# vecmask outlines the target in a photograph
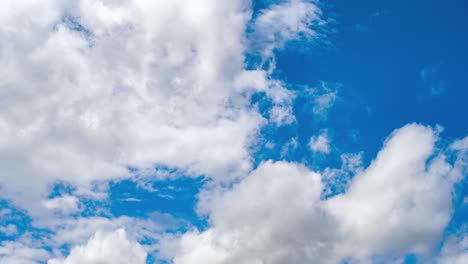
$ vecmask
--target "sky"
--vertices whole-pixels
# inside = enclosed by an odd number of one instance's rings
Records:
[[[468,124],[466,120],[468,92],[468,18],[464,12],[468,4],[460,0],[373,1],[369,0],[154,0],[5,0],[0,3],[0,225],[0,264],[170,264],[434,263],[439,264],[468,263]]]

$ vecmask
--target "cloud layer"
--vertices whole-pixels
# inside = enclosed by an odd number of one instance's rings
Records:
[[[318,135],[292,136],[281,149],[281,157],[302,148],[309,151],[294,161],[258,160],[253,154],[258,146],[263,128],[287,132],[304,117],[295,116],[295,100],[302,92],[277,76],[276,53],[287,48],[289,42],[298,41],[305,47],[322,37],[320,32],[326,24],[319,2],[303,0],[266,1],[264,9],[253,11],[253,2],[246,0],[173,0],[169,1],[121,0],[4,0],[0,4],[0,112],[0,201],[6,200],[9,208],[0,210],[0,240],[0,264],[34,263],[71,264],[143,263],[155,258],[177,264],[338,263],[345,260],[354,263],[399,261],[410,253],[442,263],[462,263],[466,258],[466,236],[448,238],[439,253],[436,248],[444,238],[444,232],[453,214],[454,187],[467,175],[468,138],[448,144],[439,138],[439,130],[419,124],[409,124],[393,132],[368,168],[363,167],[362,154],[341,154],[342,168],[311,169],[309,159],[334,155],[341,150],[334,146],[326,128],[318,128]],[[196,203],[199,225],[160,212],[145,212],[138,216],[114,215],[108,209],[108,183],[128,178],[145,187],[155,179],[171,180],[178,177],[204,178]],[[307,112],[324,123],[329,109],[342,97],[326,81],[317,89],[305,89]],[[14,214],[25,215],[25,224]],[[127,196],[124,201],[143,202]],[[311,155],[310,151],[327,155]]]

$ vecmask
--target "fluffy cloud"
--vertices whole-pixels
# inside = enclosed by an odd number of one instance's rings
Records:
[[[324,200],[320,199],[323,188],[322,177],[299,164],[282,162],[264,162],[245,179],[210,204],[211,212],[210,217],[211,227],[203,232],[190,232],[179,237],[168,237],[162,249],[162,255],[173,260],[175,264],[196,263],[304,263],[312,262],[337,263],[345,259],[362,262],[380,256],[388,257],[403,256],[410,252],[428,256],[433,253],[452,214],[451,194],[455,178],[451,176],[467,164],[451,164],[447,162],[443,153],[436,152],[433,148],[438,136],[431,128],[413,124],[395,131],[387,140],[383,148],[369,167],[355,175],[346,193]]]
[[[41,263],[49,259],[49,264],[98,263],[145,263],[147,253],[157,247],[161,256],[178,264],[221,263],[336,263],[344,259],[361,262],[379,256],[402,256],[409,252],[431,256],[452,213],[451,196],[453,185],[467,174],[467,137],[442,151],[434,149],[438,134],[429,127],[410,125],[394,132],[369,168],[362,168],[360,156],[342,156],[344,166],[332,177],[335,181],[341,172],[346,175],[341,194],[323,199],[331,181],[326,171],[321,175],[298,163],[265,161],[252,171],[252,158],[249,151],[260,128],[267,122],[251,102],[251,95],[261,92],[271,104],[267,121],[280,126],[295,122],[292,105],[296,94],[287,89],[287,85],[274,78],[274,51],[285,47],[288,41],[318,37],[314,27],[323,24],[320,10],[314,1],[293,0],[276,2],[253,16],[249,0],[174,0],[170,1],[116,0],[4,0],[0,5],[0,92],[0,178],[1,198],[11,199],[14,205],[27,209],[33,225],[42,236],[20,230],[13,224],[1,225],[0,234],[21,236],[15,241],[2,241],[0,245],[0,263]],[[167,215],[151,215],[145,220],[125,216],[110,218],[92,216],[80,217],[83,195],[97,197],[93,184],[106,182],[112,179],[157,173],[158,166],[177,170],[175,175],[204,176],[211,180],[200,195],[199,212],[209,214],[209,227],[205,230],[161,237],[164,230],[186,225]],[[338,93],[322,84],[324,92],[312,94],[313,114],[322,115],[336,102]],[[441,263],[464,259],[462,242],[456,248],[447,243],[440,258]],[[310,147],[314,152],[330,153],[328,133],[323,133],[311,138]],[[54,198],[46,198],[55,182],[71,184],[73,191]],[[246,53],[260,54],[261,63],[246,66]],[[299,140],[295,137],[283,149],[284,155],[292,148],[297,148]],[[100,198],[106,198],[105,187],[98,190]],[[59,249],[72,248],[66,258]],[[135,241],[144,241],[151,244],[144,247]],[[445,157],[458,152],[456,159]],[[12,213],[2,209],[0,216]]]
[[[328,134],[326,130],[325,130],[317,136],[312,136],[309,141],[309,145],[310,149],[314,152],[327,154],[330,153],[330,140],[328,136]]]
[[[245,70],[244,59],[248,44],[245,33],[252,15],[248,1],[224,1],[208,0],[186,1],[69,1],[8,1],[2,1],[0,15],[0,48],[2,68],[0,72],[0,95],[3,110],[0,114],[0,181],[3,195],[35,215],[44,214],[50,206],[38,206],[37,203],[55,180],[85,186],[94,181],[130,176],[127,168],[150,169],[160,165],[177,168],[189,175],[203,175],[222,181],[230,181],[243,175],[251,169],[251,162],[248,149],[264,120],[250,104],[249,95],[257,91],[265,91],[275,101],[275,83],[264,70]],[[319,18],[319,9],[312,3],[304,1],[288,1],[265,10],[253,23],[258,39],[268,39],[269,47],[280,47],[286,42],[301,35],[314,36],[314,31],[308,27]],[[273,123],[290,123],[294,118],[287,103],[281,103],[280,107],[272,110]]]
[[[17,241],[3,241],[0,245],[0,264],[34,264],[46,261],[50,257],[50,253],[46,250],[42,249],[36,245],[30,245],[30,241],[26,241],[22,238]]]
[[[129,263],[142,264],[146,263],[147,254],[144,249],[140,244],[128,240],[125,230],[119,229],[114,232],[108,233],[100,231],[97,231],[95,235],[90,239],[86,245],[76,247],[72,249],[70,254],[66,259],[62,260],[53,259],[48,261],[48,264],[120,264],[127,264]]]

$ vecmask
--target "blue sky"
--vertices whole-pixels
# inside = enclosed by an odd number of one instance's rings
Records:
[[[5,67],[0,70],[0,100],[7,106],[0,113],[0,187],[0,263],[90,264],[95,263],[241,263],[367,263],[464,263],[467,259],[467,221],[468,125],[466,121],[468,90],[468,21],[465,1],[276,0],[242,1],[133,1],[78,1],[74,4],[45,0],[40,3],[6,1],[0,11],[0,61]],[[45,12],[36,13],[42,3]]]

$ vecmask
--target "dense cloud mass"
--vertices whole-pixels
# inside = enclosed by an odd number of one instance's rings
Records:
[[[251,2],[246,0],[127,0],[3,0],[0,4],[0,138],[0,196],[30,218],[31,225],[46,232],[43,236],[17,230],[15,225],[0,226],[0,235],[17,236],[13,241],[0,241],[0,264],[38,263],[67,264],[147,263],[147,255],[176,264],[339,263],[344,260],[355,263],[398,261],[410,252],[443,263],[464,263],[466,259],[466,239],[450,238],[437,256],[437,250],[453,212],[452,202],[455,185],[463,179],[467,171],[468,137],[446,146],[439,145],[439,130],[419,124],[410,124],[394,131],[369,166],[363,169],[360,155],[342,154],[343,168],[314,170],[301,161],[263,160],[257,166],[251,150],[260,138],[261,129],[267,125],[277,128],[293,125],[299,121],[294,114],[294,101],[298,94],[275,74],[275,53],[292,41],[312,42],[321,37],[320,29],[327,25],[317,1],[297,0],[273,1],[254,15]],[[159,167],[172,169],[171,178],[202,176],[209,183],[199,191],[197,207],[200,218],[208,217],[208,227],[198,229],[172,216],[161,214],[146,214],[144,219],[128,216],[113,217],[105,208],[94,208],[93,201],[108,199],[106,185],[109,181],[136,177],[141,181],[166,177],[157,173]],[[328,131],[324,126],[317,135],[310,135],[305,147],[316,155],[330,155],[334,150]],[[324,94],[314,95],[310,112],[322,118],[337,99],[337,91],[326,89]],[[342,194],[325,196],[335,180],[328,177],[346,177]],[[52,195],[56,183],[72,186],[71,192]],[[15,220],[14,212],[0,209],[0,218]],[[268,108],[254,102],[254,95],[261,96]],[[165,229],[184,226],[168,234]],[[291,144],[297,148],[299,143],[295,137]]]
[[[247,148],[262,121],[261,115],[247,105],[249,99],[245,95],[256,89],[269,89],[266,75],[244,70],[243,60],[246,41],[243,37],[249,17],[248,6],[242,1],[84,1],[6,1],[2,3],[1,28],[1,64],[8,66],[2,70],[1,94],[3,109],[0,115],[1,183],[10,187],[2,192],[8,197],[19,194],[17,202],[26,207],[32,204],[32,199],[44,195],[46,184],[60,180],[86,185],[89,181],[129,176],[127,168],[147,169],[159,164],[183,170],[190,174],[222,178],[236,177],[251,168]],[[36,185],[34,191],[25,191],[32,182]],[[264,87],[254,86],[259,82],[266,83]]]

